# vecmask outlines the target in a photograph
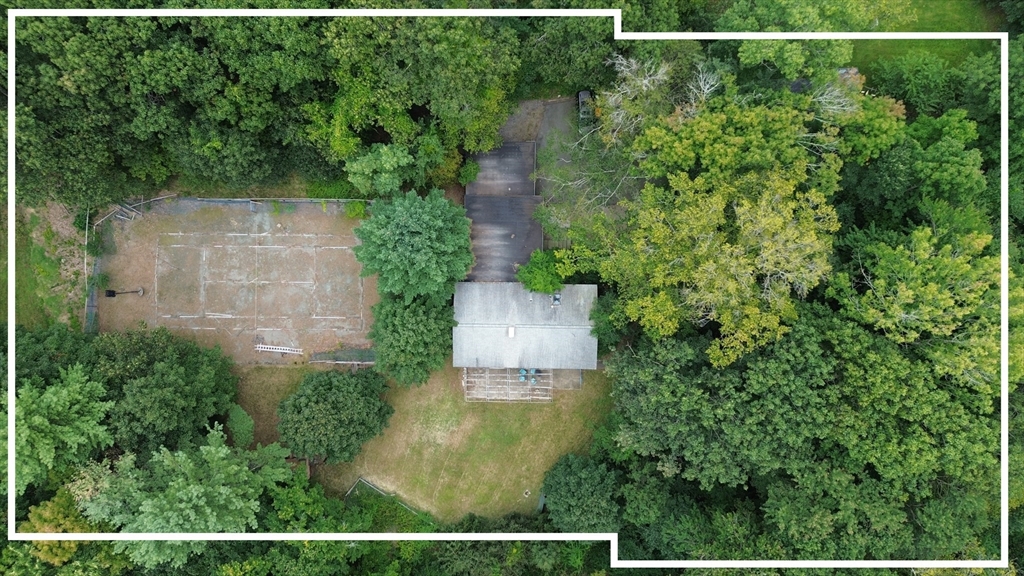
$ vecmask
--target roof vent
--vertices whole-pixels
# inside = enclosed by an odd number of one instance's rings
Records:
[[[515,326],[509,326],[508,329],[508,336],[509,338],[513,338],[515,334]]]

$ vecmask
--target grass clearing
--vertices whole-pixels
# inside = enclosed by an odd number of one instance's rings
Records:
[[[86,296],[86,275],[83,263],[84,252],[83,247],[84,234],[72,225],[73,215],[63,206],[51,202],[44,206],[18,208],[15,214],[16,253],[15,258],[15,322],[30,328],[42,328],[53,322],[67,323],[73,330],[81,330]]]
[[[59,277],[59,264],[45,254],[44,248],[33,241],[32,232],[39,224],[39,218],[34,215],[27,221],[19,217],[15,219],[16,233],[15,288],[16,322],[31,329],[45,328],[49,324],[51,316],[47,309],[54,307],[52,292],[44,291],[50,294],[49,301],[42,296],[41,286],[55,286],[54,271]]]
[[[586,450],[596,426],[603,422],[611,409],[610,382],[602,372],[586,372],[582,391],[557,391],[553,403],[524,404],[512,403],[465,403],[461,387],[461,371],[449,365],[420,387],[390,389],[385,398],[396,410],[383,434],[367,442],[353,463],[317,467],[313,477],[334,495],[344,494],[360,476],[403,499],[410,505],[430,513],[442,521],[456,521],[468,513],[494,518],[511,512],[532,513],[537,509],[544,473],[565,453]]]
[[[255,420],[254,441],[263,445],[267,445],[278,440],[277,423],[278,423],[277,408],[281,401],[296,391],[303,377],[314,369],[308,365],[290,366],[244,366],[236,365],[235,371],[239,378],[236,402]]]
[[[917,12],[917,20],[905,27],[902,31],[912,32],[957,31],[984,32],[1000,30],[1004,23],[1004,17],[1000,12],[986,7],[981,0],[911,0],[912,8]],[[902,55],[913,49],[926,50],[946,59],[953,66],[958,66],[970,53],[979,54],[991,49],[999,43],[986,40],[872,40],[854,41],[854,52],[851,65],[860,69],[862,73],[870,73],[870,65],[879,59]]]

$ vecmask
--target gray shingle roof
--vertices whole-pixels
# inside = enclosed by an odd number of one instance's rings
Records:
[[[456,285],[455,302],[455,316],[458,326],[453,329],[455,367],[567,369],[596,369],[597,355],[597,340],[591,333],[590,312],[597,295],[597,285],[567,285],[561,292],[561,304],[553,307],[550,295],[531,293],[515,282],[464,282]],[[514,336],[509,336],[509,327],[514,327]]]

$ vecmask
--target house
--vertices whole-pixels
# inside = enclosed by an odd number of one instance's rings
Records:
[[[568,285],[556,296],[529,292],[515,279],[518,266],[525,264],[534,250],[543,247],[543,235],[539,223],[531,217],[540,201],[530,174],[535,168],[535,142],[511,142],[496,150],[475,156],[481,170],[476,180],[467,187],[465,202],[468,216],[472,222],[471,234],[475,263],[465,282],[456,284],[454,300],[456,326],[453,330],[453,366],[464,369],[462,379],[466,401],[551,401],[553,389],[579,389],[582,385],[582,370],[597,369],[597,340],[591,333],[590,313],[597,296],[597,285]]]
[[[464,282],[456,285],[454,305],[457,325],[453,330],[454,366],[467,368],[552,369],[592,370],[597,368],[597,339],[591,333],[590,313],[597,296],[597,285],[564,285],[557,302],[551,295],[529,292],[518,282]]]

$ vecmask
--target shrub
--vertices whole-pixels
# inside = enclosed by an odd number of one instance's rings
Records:
[[[345,204],[344,210],[347,217],[355,219],[364,219],[366,216],[366,203],[362,201],[352,201]]]
[[[81,207],[76,213],[72,224],[80,231],[86,231],[87,226],[91,226],[95,222],[97,215],[95,211],[91,211]]]
[[[232,404],[228,412],[228,419],[226,425],[231,435],[232,441],[234,446],[244,449],[251,445],[254,439],[254,420],[242,407],[237,404]]]
[[[458,177],[459,183],[465,186],[469,183],[475,181],[479,173],[480,168],[478,163],[472,160],[467,160],[464,165],[460,168]]]
[[[321,199],[338,199],[361,198],[366,197],[358,192],[345,176],[336,180],[315,180],[308,183],[306,193],[307,197]]]
[[[558,291],[563,287],[562,278],[558,273],[556,268],[557,260],[553,250],[534,250],[528,263],[518,268],[517,278],[529,291],[552,294]]]
[[[100,290],[104,290],[108,288],[110,284],[110,278],[108,274],[104,273],[101,273],[94,276],[91,276],[88,281],[89,286]]]
[[[441,164],[428,171],[427,176],[428,182],[437,187],[444,187],[452,185],[458,182],[459,169],[463,159],[457,149],[452,149],[447,151]]]
[[[598,347],[599,353],[614,350],[623,336],[623,332],[617,325],[613,317],[616,311],[616,298],[614,294],[608,293],[598,297],[590,313],[590,319],[592,323],[591,333],[598,339]]]

